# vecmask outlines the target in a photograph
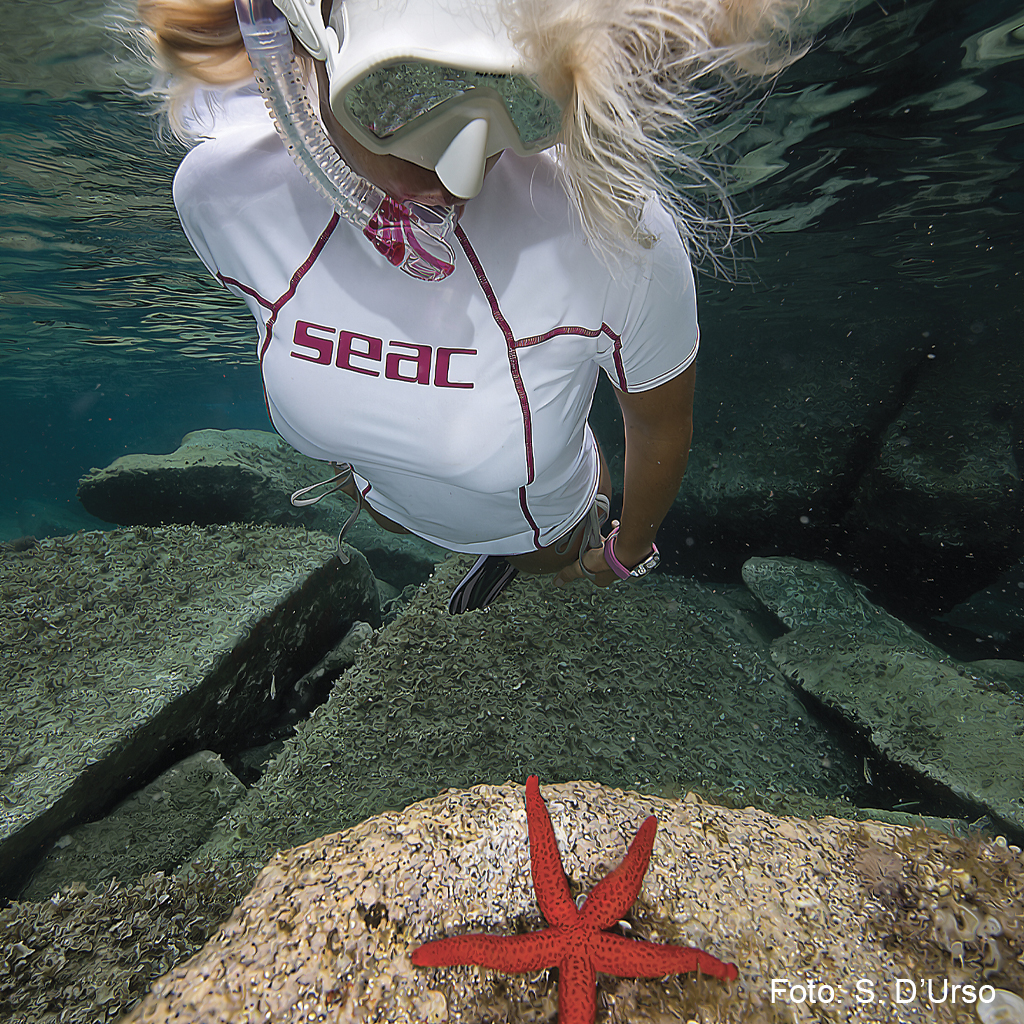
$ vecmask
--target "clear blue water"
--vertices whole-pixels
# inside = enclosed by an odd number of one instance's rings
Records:
[[[813,50],[784,76],[756,124],[731,144],[741,183],[737,199],[763,231],[756,256],[740,268],[749,283],[735,286],[707,276],[701,283],[705,365],[764,356],[749,345],[765,336],[808,340],[791,358],[806,360],[809,344],[822,359],[822,383],[841,366],[853,328],[890,334],[893,349],[934,341],[985,346],[1002,401],[1014,406],[1013,358],[1020,348],[1024,132],[1024,33],[1020,2],[945,0],[818,0],[807,18],[818,34]],[[82,510],[74,494],[82,473],[126,453],[172,451],[187,431],[203,427],[268,427],[247,311],[211,281],[180,233],[170,197],[170,181],[182,151],[158,142],[149,102],[131,94],[145,77],[103,25],[110,12],[97,0],[58,0],[44,20],[29,0],[5,4],[8,32],[0,45],[3,218],[0,227],[0,427],[7,442],[0,463],[0,539],[57,534],[102,525]],[[698,445],[719,420],[698,407]],[[943,602],[932,593],[924,603],[932,613]],[[913,592],[896,597],[913,606]]]
[[[942,344],[947,352],[973,352],[990,367],[992,399],[1016,431],[1018,460],[1024,428],[1021,309],[1024,304],[1024,4],[1019,0],[877,0],[849,3],[825,0],[811,8],[819,33],[813,51],[783,77],[757,123],[732,144],[743,187],[736,198],[763,230],[756,257],[742,266],[747,283],[701,280],[706,364],[756,366],[767,337],[781,372],[817,360],[823,401],[867,350],[852,349],[866,334],[886,357]],[[247,311],[210,279],[180,232],[169,189],[181,150],[158,143],[148,101],[134,97],[127,86],[141,81],[102,30],[103,6],[93,0],[53,0],[42,19],[36,0],[7,0],[0,50],[0,136],[3,162],[0,249],[0,424],[5,443],[0,461],[0,540],[104,527],[81,510],[74,492],[83,473],[129,452],[169,452],[191,430],[209,427],[270,429],[263,403],[251,323]],[[1012,622],[1024,613],[1024,591],[1014,556],[982,583],[996,588],[975,627],[992,652],[1022,658],[1022,640],[1012,641]],[[748,397],[741,391],[698,409],[704,436],[727,453]],[[891,595],[902,611],[914,610],[915,590]],[[941,597],[929,593],[921,618],[943,611]],[[667,541],[685,569],[685,545],[679,537]],[[951,410],[963,397],[950,393]]]

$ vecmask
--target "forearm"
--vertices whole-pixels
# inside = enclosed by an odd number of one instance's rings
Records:
[[[616,557],[626,566],[635,565],[650,553],[657,531],[676,498],[687,464],[692,435],[692,411],[695,371],[692,367],[678,377],[648,392],[632,395],[618,394],[624,421],[626,442],[622,516],[615,544]]]
[[[688,422],[683,429],[676,429],[661,435],[652,435],[640,430],[627,430],[622,510],[619,531],[615,541],[615,556],[626,566],[636,565],[650,553],[658,530],[675,499],[685,472],[693,430]]]
[[[619,563],[630,569],[642,562],[651,551],[656,533],[674,501],[686,468],[692,435],[692,411],[695,371],[693,365],[677,377],[647,392],[635,393],[616,392],[623,415],[626,445],[623,506],[619,529],[614,542],[614,553]],[[564,585],[586,572],[598,586],[607,586],[616,579],[600,547],[583,553],[579,567],[564,568],[556,580],[557,585]]]

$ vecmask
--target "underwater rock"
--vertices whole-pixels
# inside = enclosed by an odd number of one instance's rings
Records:
[[[115,877],[124,884],[156,871],[170,873],[191,856],[207,836],[212,826],[246,790],[217,754],[204,749],[188,757],[160,775],[156,780],[121,802],[111,813],[99,820],[74,827],[56,841],[19,897],[25,900],[43,900],[72,883],[85,885],[94,892]]]
[[[848,532],[848,550],[865,566],[884,566],[888,577],[917,592],[920,600],[950,608],[993,580],[1024,554],[1024,492],[1015,453],[1024,436],[1019,397],[1024,391],[1024,363],[1020,347],[969,335],[967,339],[942,346],[929,360],[905,406],[885,431],[877,459],[860,481],[842,525]]]
[[[983,1007],[979,1007],[978,1014],[983,1024],[1024,1024],[1024,1000],[1018,995],[1003,989],[998,989],[991,1003]]]
[[[702,304],[702,337],[728,340],[728,344],[708,344],[700,352],[692,453],[661,544],[666,563],[703,578],[726,579],[751,555],[785,554],[810,559],[841,554],[875,587],[918,609],[946,610],[990,582],[1024,554],[1024,492],[1017,463],[1024,441],[1024,421],[1019,396],[1024,393],[1024,346],[990,332],[955,340],[922,336],[920,315],[884,317],[829,301],[806,302],[798,320],[789,305],[758,304],[756,325],[750,326],[751,306],[736,287],[723,294],[710,289]],[[623,448],[621,418],[609,388],[601,388],[595,401],[594,423],[620,492]],[[807,261],[803,284],[822,270]]]
[[[751,323],[752,306],[739,286],[718,294],[711,288],[701,310],[701,335],[710,341],[700,352],[694,410],[693,444],[687,470],[672,512],[673,529],[680,532],[677,551],[667,536],[663,553],[686,572],[718,580],[734,573],[751,553],[786,552],[813,557],[844,539],[835,536],[836,526],[848,508],[850,495],[877,447],[877,439],[901,409],[906,379],[923,358],[919,330],[891,318],[883,325],[860,310],[836,308],[832,301],[807,309],[796,320],[788,307],[759,303],[756,322]],[[595,429],[614,469],[621,466],[621,425],[612,426],[616,411],[614,399],[602,395]],[[820,267],[808,267],[807,275],[820,274]],[[840,337],[841,343],[829,344],[827,339]]]
[[[32,535],[25,535],[0,544],[0,550],[5,550],[15,552],[20,552],[28,550],[38,545],[38,541],[36,537]]]
[[[247,522],[316,526],[325,519],[324,508],[337,504],[337,497],[324,498],[325,506],[292,507],[289,496],[297,489],[333,475],[329,466],[298,454],[273,433],[255,430],[223,430],[207,429],[188,432],[177,451],[164,455],[132,454],[120,457],[104,469],[93,469],[81,479],[77,496],[87,511],[105,521],[125,525],[195,524],[200,525]]]
[[[649,981],[598,976],[598,1012],[628,1022],[705,1019],[759,1024],[780,1019],[779,1003],[795,1021],[818,1020],[823,1005],[830,1018],[884,1024],[959,1021],[962,1004],[895,1001],[896,978],[955,978],[962,983],[1019,985],[1024,876],[1021,851],[897,826],[823,818],[808,822],[687,800],[666,800],[582,782],[542,786],[572,894],[585,892],[621,859],[636,828],[652,812],[659,821],[652,859],[639,898],[625,916],[624,932],[629,936],[702,948],[738,966],[739,979],[730,985],[696,975]],[[392,1024],[445,1020],[522,1022],[554,1017],[557,985],[550,972],[510,975],[471,967],[415,968],[408,956],[422,942],[475,930],[505,935],[543,928],[532,884],[522,786],[509,784],[450,791],[275,856],[232,916],[194,957],[159,980],[124,1024],[250,1024],[272,1018],[276,1022],[385,1020]],[[966,906],[989,922],[983,942],[960,941],[951,956],[939,916]],[[813,1002],[807,1000],[807,981],[826,986]]]
[[[1024,705],[1004,679],[1013,673],[1006,662],[994,673],[983,663],[965,663],[952,658],[866,599],[862,588],[838,570],[789,558],[754,558],[742,567],[746,584],[792,630],[772,644],[772,656],[779,668],[800,690],[843,719],[868,740],[881,757],[913,775],[922,786],[991,815],[1019,836],[1024,834]]]
[[[35,549],[4,555],[0,635],[4,649],[6,682],[0,698],[0,890],[11,890],[33,865],[38,850],[148,781],[173,745],[237,747],[279,714],[294,683],[340,639],[355,620],[380,624],[377,587],[365,559],[352,548],[347,566],[334,557],[337,540],[331,535],[286,528],[237,525],[226,527],[148,527],[43,540]]]
[[[968,663],[972,668],[1000,682],[1005,684],[1007,690],[1015,692],[1024,698],[1024,662],[1014,661],[1003,659],[982,659]]]
[[[943,621],[987,639],[1012,643],[1024,649],[1024,560],[1020,560],[997,580],[974,594],[939,618]]]
[[[205,429],[187,433],[177,451],[166,455],[135,454],[123,456],[104,469],[94,469],[81,479],[77,496],[88,512],[105,521],[122,525],[265,523],[279,525],[303,525],[328,532],[339,530],[354,507],[352,500],[340,493],[328,495],[315,505],[296,507],[289,502],[292,492],[328,478],[335,472],[330,466],[299,454],[275,434],[267,431]],[[398,588],[423,581],[448,552],[415,536],[386,533],[364,513],[346,535],[346,542],[363,552],[377,576]]]
[[[945,653],[891,614],[867,600],[865,588],[842,572],[823,562],[808,562],[793,558],[750,558],[743,566],[742,573],[744,581],[757,598],[775,614],[788,629],[826,625],[854,632],[865,628],[873,636],[901,646],[909,646],[939,658]]]
[[[82,529],[89,530],[98,528],[100,524],[69,498],[61,500],[45,500],[26,498],[18,499],[14,494],[9,494],[7,507],[0,510],[0,537],[7,543],[23,541],[31,537],[39,538],[70,534]]]
[[[744,587],[712,587],[664,576],[639,584],[598,589],[584,583],[560,590],[548,578],[521,576],[488,610],[453,616],[446,611],[449,594],[470,560],[453,557],[417,592],[400,616],[361,646],[355,664],[337,681],[328,700],[300,725],[261,778],[219,823],[196,859],[263,864],[269,853],[348,826],[385,809],[403,806],[444,789],[502,782],[521,773],[523,764],[553,782],[584,776],[663,795],[703,787],[737,802],[795,793],[810,794],[836,809],[863,787],[859,764],[834,735],[809,715],[773,663],[758,629],[756,604]]]
[[[83,885],[70,885],[42,902],[15,902],[0,910],[0,933],[4,955],[0,957],[0,1019],[13,1024],[94,1024],[113,1021],[139,1001],[151,983],[199,949],[252,886],[252,874],[209,870],[184,881],[162,873],[150,874],[136,882],[125,884],[115,880],[93,893]]]

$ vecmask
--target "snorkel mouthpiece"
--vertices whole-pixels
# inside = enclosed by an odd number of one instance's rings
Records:
[[[456,212],[453,207],[425,207],[397,202],[353,171],[338,154],[312,107],[302,69],[294,55],[294,43],[288,19],[271,0],[235,0],[235,7],[244,44],[258,84],[278,132],[299,168],[342,217],[360,229],[385,259],[418,280],[435,281],[444,279],[454,271],[455,252],[446,237],[455,226]]]

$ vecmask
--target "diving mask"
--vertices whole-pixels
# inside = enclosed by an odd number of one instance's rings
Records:
[[[334,0],[328,25],[323,21],[320,0],[274,0],[309,55],[324,62],[330,85],[329,105],[337,121],[364,147],[377,154],[390,154],[435,171],[449,193],[468,200],[481,190],[487,158],[507,149],[530,156],[554,144],[561,125],[562,109],[526,76],[522,59],[512,45],[493,2],[458,0],[408,0],[404,3],[382,3],[378,0]]]
[[[271,0],[234,0],[241,34],[259,87],[270,111],[276,128],[298,167],[340,214],[359,229],[388,261],[418,280],[441,281],[454,271],[455,251],[446,238],[455,225],[456,211],[451,207],[427,207],[414,203],[399,203],[361,177],[343,161],[320,122],[310,98],[305,72],[295,57],[292,33],[286,18]]]

